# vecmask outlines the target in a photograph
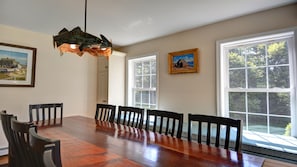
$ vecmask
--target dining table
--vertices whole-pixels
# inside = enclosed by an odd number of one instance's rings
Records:
[[[107,167],[112,166],[137,167],[144,166],[161,167],[185,167],[190,166],[197,167],[201,166],[210,167],[260,167],[264,164],[265,158],[240,152],[197,143],[183,138],[180,139],[173,137],[140,129],[130,127],[119,124],[96,120],[92,118],[81,116],[64,117],[61,125],[54,126],[38,127],[38,134],[45,137],[53,139],[59,139],[61,143],[61,158],[63,167],[92,167],[103,166]]]

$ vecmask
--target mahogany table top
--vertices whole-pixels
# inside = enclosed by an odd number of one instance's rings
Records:
[[[62,126],[56,126],[44,128],[38,127],[38,133],[43,136],[61,140],[61,153],[62,163],[64,167],[68,167],[117,166],[162,166],[167,167],[180,166],[184,167],[189,166],[224,167],[229,166],[233,167],[242,166],[252,166],[256,167],[263,166],[264,158],[243,153],[238,153],[234,151],[209,146],[181,139],[174,138],[147,131],[116,124],[105,122],[95,121],[94,119],[80,116],[64,117]]]

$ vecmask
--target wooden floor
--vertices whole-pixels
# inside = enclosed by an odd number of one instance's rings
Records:
[[[5,167],[9,165],[7,165],[8,163],[8,156],[0,156],[0,167]]]
[[[264,167],[297,167],[297,166],[296,164],[292,164],[284,162],[274,160],[270,159],[265,159],[263,166]]]

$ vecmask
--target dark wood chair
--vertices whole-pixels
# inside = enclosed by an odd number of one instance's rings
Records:
[[[190,114],[188,116],[188,140],[190,141],[192,140],[192,136],[193,134],[197,134],[197,139],[198,143],[201,143],[203,134],[202,131],[206,130],[206,143],[207,145],[211,145],[211,143],[215,143],[215,147],[220,147],[220,140],[224,140],[224,147],[225,149],[229,149],[229,148],[231,129],[236,129],[236,132],[234,144],[234,150],[236,151],[240,151],[241,147],[242,129],[241,124],[241,120],[237,120],[229,118],[214,116],[204,115],[194,114],[196,115]],[[193,133],[192,135],[193,123],[197,122],[197,126],[198,133]],[[211,142],[213,137],[213,140],[215,137],[215,142]],[[221,136],[221,133],[225,134],[225,136]],[[206,128],[203,128],[204,125],[206,125]],[[214,132],[216,133],[211,133]]]
[[[33,123],[21,122],[17,121],[16,117],[12,117],[11,122],[11,127],[13,136],[12,140],[13,152],[16,154],[14,155],[16,162],[15,160],[15,165],[18,167],[26,167],[30,166],[31,167],[34,160],[33,156],[31,152],[31,148],[29,142],[29,130],[32,126],[34,129],[34,125]]]
[[[34,122],[36,125],[47,126],[58,125],[62,125],[63,115],[63,103],[51,103],[47,104],[30,104],[29,107],[29,120],[30,122]]]
[[[117,120],[117,124],[121,124],[126,125],[128,126],[137,128],[142,129],[143,125],[144,109],[140,108],[133,107],[119,106],[118,111]]]
[[[152,130],[153,132],[157,132],[156,131],[161,134],[169,135],[169,134],[173,137],[176,135],[177,138],[181,138],[182,134],[183,118],[183,114],[179,113],[172,112],[168,111],[158,110],[149,110],[148,108],[147,112],[146,125],[146,130]],[[150,124],[152,124],[150,121],[152,117],[153,121],[153,126],[151,128]]]
[[[11,121],[12,117],[15,117],[11,114],[7,114],[6,111],[1,111],[0,113],[2,126],[4,134],[8,142],[8,166],[16,166],[15,161],[15,155],[12,142],[13,138],[13,133],[11,127]]]
[[[36,133],[36,128],[30,128],[29,131],[30,145],[34,160],[32,166],[39,167],[61,167],[62,165],[61,161],[60,144],[60,140],[54,140],[47,138],[41,136]]]
[[[96,120],[104,121],[108,121],[112,123],[114,122],[115,114],[116,110],[116,106],[115,105],[105,104],[97,104],[96,108],[95,119]]]

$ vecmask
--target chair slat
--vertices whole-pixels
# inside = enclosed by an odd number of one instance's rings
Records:
[[[220,134],[221,130],[220,132],[221,128],[221,124],[219,124],[221,123],[217,124],[216,129],[216,139],[215,146],[218,147],[219,147],[220,143]]]

